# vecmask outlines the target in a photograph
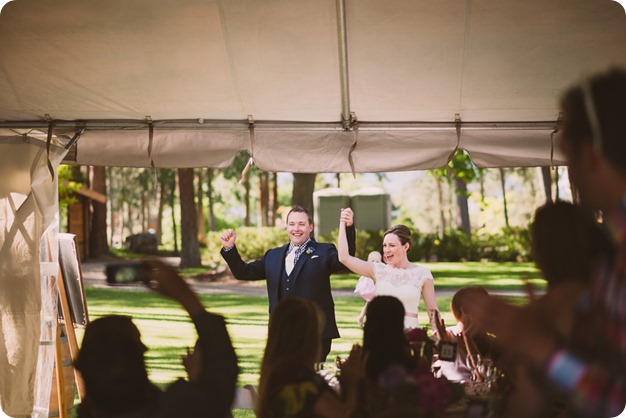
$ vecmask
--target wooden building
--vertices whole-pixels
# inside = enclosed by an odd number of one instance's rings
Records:
[[[80,261],[84,261],[88,259],[90,255],[89,248],[89,241],[91,218],[90,202],[95,201],[106,204],[106,196],[102,194],[82,186],[78,191],[74,192],[75,201],[68,206],[68,217],[67,232],[75,235],[77,248],[80,255]]]

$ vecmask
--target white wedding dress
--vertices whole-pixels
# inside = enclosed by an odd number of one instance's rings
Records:
[[[434,281],[432,274],[429,270],[423,267],[417,266],[407,269],[395,268],[389,265],[381,263],[375,263],[374,270],[376,289],[376,296],[386,295],[393,296],[399,299],[403,304],[406,312],[405,321],[405,329],[420,327],[417,314],[422,292],[422,286],[427,280]]]

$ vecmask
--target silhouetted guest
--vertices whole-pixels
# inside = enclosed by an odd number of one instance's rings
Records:
[[[192,319],[199,337],[195,350],[183,360],[189,375],[189,380],[179,379],[162,391],[149,380],[145,365],[144,354],[148,349],[141,341],[139,332],[130,317],[116,315],[99,318],[89,324],[86,328],[81,348],[74,364],[84,380],[86,395],[78,410],[78,418],[141,417],[225,417],[229,415],[234,396],[238,371],[237,359],[222,317],[206,311],[197,297],[173,268],[159,261],[143,261],[145,283],[149,288],[180,303]]]
[[[270,317],[267,343],[261,366],[258,396],[257,414],[259,418],[333,417],[344,418],[354,409],[356,398],[356,383],[364,375],[364,361],[360,347],[353,347],[351,354],[341,368],[341,389],[344,394],[345,400],[340,397],[315,370],[321,348],[320,337],[324,324],[323,314],[314,302],[298,297],[290,297],[278,302]]]

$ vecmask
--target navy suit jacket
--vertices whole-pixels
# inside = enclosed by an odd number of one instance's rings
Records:
[[[285,270],[285,259],[289,244],[268,251],[260,259],[245,264],[238,252],[236,246],[228,251],[221,250],[221,254],[228,264],[235,278],[242,280],[266,280],[270,313],[280,300],[290,296],[299,296],[316,302],[323,312],[325,317],[325,324],[322,334],[322,338],[329,339],[338,338],[339,334],[335,319],[334,304],[331,292],[330,279],[331,274],[346,270],[345,266],[339,262],[337,249],[334,244],[316,242],[312,239],[306,247],[312,251],[304,251],[300,256],[289,278],[289,284],[281,283],[282,279],[287,277]],[[348,234],[351,253],[354,249],[355,236],[353,227],[348,229],[352,232]]]

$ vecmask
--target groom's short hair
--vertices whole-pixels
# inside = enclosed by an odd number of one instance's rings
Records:
[[[313,224],[312,216],[311,215],[309,211],[303,207],[299,205],[293,205],[291,209],[288,213],[286,219],[288,223],[289,216],[292,212],[296,212],[305,213],[307,216],[309,223],[309,224]]]

